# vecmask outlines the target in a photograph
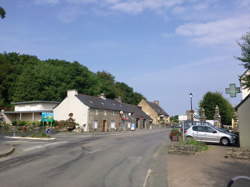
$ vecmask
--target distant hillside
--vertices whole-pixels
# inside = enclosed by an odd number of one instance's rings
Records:
[[[39,59],[35,56],[26,55],[22,55],[15,53],[0,53],[0,106],[7,106],[12,102],[34,100],[52,100],[61,101],[66,95],[66,91],[69,89],[76,89],[81,93],[92,95],[97,95],[104,93],[107,97],[112,99],[121,96],[123,102],[131,104],[138,104],[143,97],[142,95],[133,91],[133,88],[122,82],[116,82],[113,75],[104,71],[95,73],[91,72],[88,68],[82,65],[78,62],[71,62],[55,59],[49,59],[45,61]]]

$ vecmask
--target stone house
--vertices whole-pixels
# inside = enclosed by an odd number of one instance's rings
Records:
[[[240,147],[250,149],[250,114],[250,94],[249,94],[234,108],[237,110],[238,116],[239,129],[240,141]]]
[[[160,107],[159,101],[157,101],[151,102],[144,99],[142,99],[138,105],[140,108],[141,106],[142,111],[146,113],[152,119],[152,123],[156,125],[163,125],[170,124],[170,118],[168,114]]]
[[[149,116],[148,116],[136,106],[123,103],[118,99],[114,100],[106,98],[102,95],[98,97],[82,94],[78,94],[77,90],[69,90],[67,93],[67,97],[58,105],[54,109],[54,119],[58,121],[63,120],[67,120],[70,114],[74,116],[72,117],[79,126],[85,131],[101,131],[105,132],[110,131],[125,130],[130,128],[133,123],[139,128],[145,128],[149,126],[150,120]]]
[[[1,113],[1,115],[3,119],[6,123],[11,123],[11,122],[20,120],[21,121],[41,121],[42,117],[42,113],[53,113],[53,108],[60,102],[52,101],[26,101],[22,102],[16,102],[11,104],[14,104],[14,111],[6,111],[2,110]]]

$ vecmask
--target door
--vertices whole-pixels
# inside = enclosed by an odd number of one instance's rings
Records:
[[[219,142],[220,140],[220,138],[219,138],[217,130],[214,129],[210,127],[205,126],[206,134],[206,141],[211,142]]]
[[[206,133],[204,127],[205,126],[194,126],[192,127],[193,131],[193,135],[194,139],[201,141],[206,141]]]
[[[102,132],[106,132],[107,130],[107,121],[105,120],[103,120],[102,128]]]

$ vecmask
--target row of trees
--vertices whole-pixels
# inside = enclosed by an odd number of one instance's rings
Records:
[[[107,97],[112,99],[121,96],[122,101],[131,104],[138,104],[143,97],[142,95],[136,92],[126,84],[122,82],[116,82],[114,76],[109,73],[104,71],[95,73],[91,72],[88,68],[82,65],[78,62],[68,62],[63,60],[49,59],[44,61],[39,59],[35,56],[26,55],[22,55],[15,53],[0,53],[0,106],[7,106],[12,102],[32,100],[52,100],[61,101],[66,95],[66,91],[69,89],[76,89],[81,93],[96,96],[102,93],[104,93]]]

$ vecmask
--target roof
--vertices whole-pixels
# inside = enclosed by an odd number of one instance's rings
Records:
[[[38,101],[29,101],[15,102],[10,103],[16,105],[25,104],[30,104],[43,103],[54,104],[58,104],[61,102],[53,101],[42,101],[36,100]]]
[[[239,110],[238,109],[246,100],[250,98],[250,94],[248,94],[235,108],[235,110]]]
[[[147,114],[143,112],[139,106],[128,104],[123,103],[123,105],[127,107],[127,111],[128,110],[133,114],[131,115],[135,118],[142,118],[150,120],[151,119]]]
[[[157,104],[153,102],[146,101],[153,109],[158,115],[170,116],[167,114],[169,113],[167,113]]]
[[[5,114],[12,114],[27,113],[36,113],[49,112],[53,112],[53,110],[35,110],[33,111],[4,111]]]
[[[75,96],[83,103],[88,106],[92,108],[98,109],[109,110],[117,111],[121,111],[129,113],[132,113],[133,117],[137,118],[141,118],[150,119],[150,117],[145,114],[138,106],[124,103],[121,103],[118,101],[106,98],[105,99],[93,96],[91,96],[83,94],[79,94]]]

